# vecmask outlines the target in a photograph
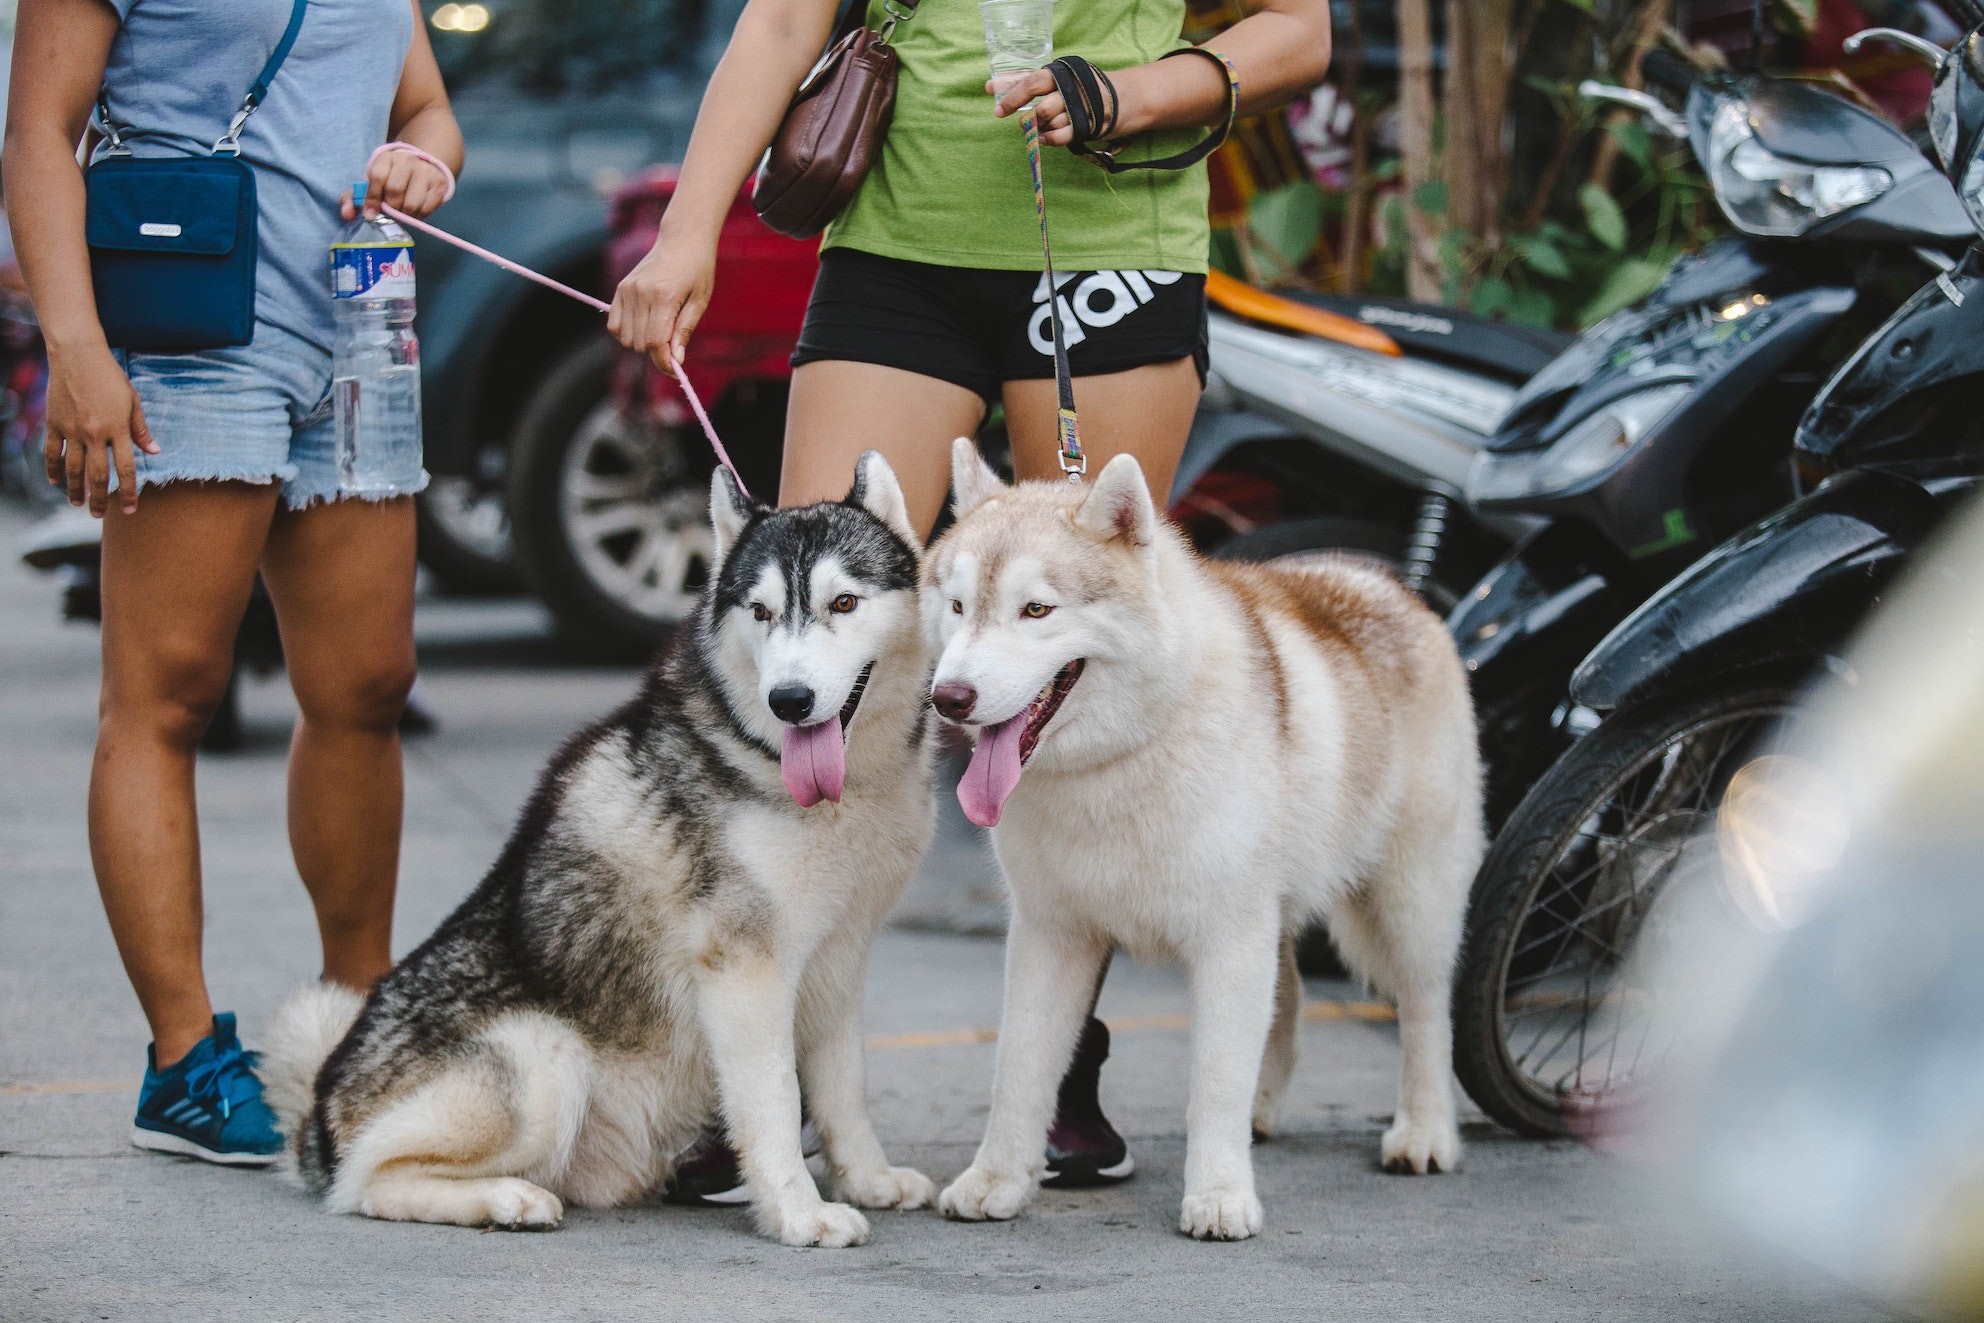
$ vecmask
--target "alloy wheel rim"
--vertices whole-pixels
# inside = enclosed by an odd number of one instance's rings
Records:
[[[565,537],[580,570],[601,594],[630,613],[660,623],[676,623],[691,613],[707,582],[713,551],[704,494],[684,481],[680,429],[646,426],[609,401],[597,406],[577,428],[560,464],[559,510]]]

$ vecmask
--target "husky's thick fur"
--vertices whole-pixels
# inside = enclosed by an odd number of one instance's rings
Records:
[[[953,465],[959,522],[926,557],[923,609],[940,653],[932,692],[940,713],[978,728],[978,747],[958,793],[969,815],[992,833],[1012,897],[1005,1006],[989,1125],[973,1163],[939,1198],[949,1217],[1011,1218],[1035,1190],[1057,1089],[1102,962],[1113,946],[1181,959],[1190,972],[1194,1036],[1182,1229],[1199,1238],[1244,1239],[1262,1225],[1250,1161],[1250,1130],[1269,1132],[1293,1065],[1301,994],[1290,939],[1313,916],[1322,916],[1350,967],[1397,1002],[1404,1057],[1398,1113],[1380,1143],[1385,1167],[1412,1172],[1453,1169],[1460,1149],[1450,1077],[1449,989],[1469,886],[1483,849],[1478,758],[1468,687],[1453,647],[1435,616],[1382,571],[1333,558],[1292,566],[1201,563],[1159,517],[1134,459],[1115,457],[1088,488],[1059,482],[1005,486],[961,440]]]
[[[748,504],[721,470],[711,492],[719,567],[710,593],[628,705],[575,737],[550,763],[507,846],[481,886],[365,1000],[324,988],[301,993],[279,1016],[266,1066],[301,1176],[334,1210],[390,1219],[539,1228],[558,1224],[564,1205],[613,1206],[650,1192],[718,1109],[739,1152],[760,1227],[788,1245],[851,1246],[868,1236],[859,1207],[921,1207],[935,1191],[923,1174],[889,1166],[867,1116],[860,1016],[866,960],[873,937],[932,833],[928,662],[916,610],[917,545],[894,474],[870,453],[846,502],[777,512]],[[801,1085],[843,1201],[824,1203],[800,1153]]]

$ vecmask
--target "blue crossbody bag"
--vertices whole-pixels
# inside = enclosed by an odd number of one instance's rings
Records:
[[[239,136],[295,43],[309,0],[296,0],[284,34],[208,157],[139,158],[131,152],[103,94],[98,98],[98,117],[109,150],[86,170],[86,235],[99,319],[111,347],[139,351],[190,351],[248,344],[253,338],[258,237],[256,187],[253,169],[241,158]]]

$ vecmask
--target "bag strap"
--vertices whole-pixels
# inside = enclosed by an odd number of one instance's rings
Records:
[[[213,145],[213,154],[240,155],[240,135],[248,119],[266,98],[271,84],[288,57],[296,41],[307,11],[309,0],[294,0],[286,28],[274,50],[250,86],[224,133]],[[110,155],[129,154],[129,148],[123,140],[122,129],[111,116],[106,90],[100,89],[96,102],[99,126],[110,146]]]
[[[1115,154],[1129,140],[1121,139],[1110,141],[1100,148],[1090,148],[1088,142],[1108,134],[1116,114],[1113,83],[1097,67],[1079,55],[1056,58],[1047,67],[1067,107],[1075,139],[1068,148],[1077,155],[1096,162],[1112,174],[1135,170],[1182,170],[1202,161],[1225,142],[1236,120],[1239,95],[1238,74],[1230,59],[1210,46],[1186,46],[1160,57],[1200,56],[1218,63],[1227,81],[1226,116],[1218,128],[1187,150],[1156,160],[1130,162],[1118,161]]]

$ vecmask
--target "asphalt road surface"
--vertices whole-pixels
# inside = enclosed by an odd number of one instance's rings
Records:
[[[1394,1085],[1396,1035],[1385,1010],[1348,985],[1315,983],[1283,1137],[1256,1150],[1267,1228],[1247,1244],[1198,1244],[1178,1235],[1187,1047],[1184,985],[1175,970],[1118,964],[1102,1005],[1117,1034],[1103,1095],[1140,1163],[1135,1180],[1109,1191],[1043,1196],[1013,1224],[951,1225],[930,1212],[874,1215],[871,1244],[848,1251],[791,1251],[754,1236],[745,1214],[647,1206],[572,1213],[555,1234],[519,1235],[331,1217],[277,1177],[138,1153],[125,1140],[147,1036],[98,910],[85,844],[83,806],[95,706],[95,629],[56,623],[56,587],[7,556],[0,563],[0,1102],[0,1319],[1133,1319],[1795,1320],[1810,1323],[1884,1316],[1810,1269],[1763,1258],[1705,1218],[1656,1201],[1651,1174],[1569,1144],[1519,1141],[1473,1117],[1461,1173],[1420,1179],[1383,1175],[1375,1160]],[[632,671],[580,667],[548,640],[541,615],[524,604],[422,601],[423,683],[443,729],[409,748],[408,812],[399,931],[401,950],[420,939],[491,862],[540,761],[567,731],[628,693]],[[982,927],[986,873],[969,840],[955,840],[930,863],[904,910],[914,922],[881,938],[867,999],[873,1113],[891,1155],[945,1181],[967,1165],[984,1119],[999,1003],[1001,953],[996,939],[931,930],[961,914]],[[292,708],[279,677],[249,688],[249,749],[203,760],[199,775],[207,882],[208,964],[218,1006],[239,1011],[249,1045],[284,992],[316,974],[312,921],[282,838],[282,757]],[[0,508],[0,549],[25,526],[12,506]]]

